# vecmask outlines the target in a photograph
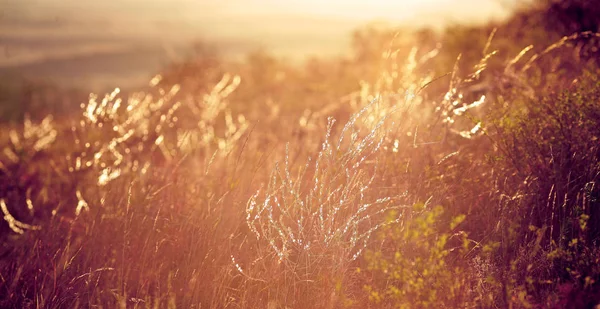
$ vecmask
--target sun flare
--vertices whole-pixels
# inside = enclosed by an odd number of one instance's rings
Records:
[[[447,4],[448,0],[407,0],[399,1],[377,0],[368,1],[354,0],[334,0],[330,1],[308,0],[304,1],[294,0],[278,2],[276,7],[281,10],[293,10],[298,13],[310,14],[329,17],[348,18],[362,20],[381,18],[398,21],[413,16],[422,10],[429,8],[434,5],[442,5]]]

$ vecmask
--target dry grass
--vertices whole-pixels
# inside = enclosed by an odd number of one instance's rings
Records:
[[[357,83],[338,87],[354,89],[331,102],[332,91],[306,92],[325,101],[299,106],[286,105],[285,99],[295,102],[303,84],[322,80],[276,64],[261,80],[243,65],[238,72],[220,74],[194,89],[195,77],[184,76],[178,81],[166,73],[153,79],[148,90],[122,97],[118,89],[102,97],[92,95],[76,116],[55,122],[51,116],[38,123],[26,118],[22,125],[2,128],[0,163],[0,204],[6,224],[2,225],[3,244],[0,250],[0,307],[53,308],[101,307],[114,308],[259,308],[424,307],[440,305],[461,308],[569,305],[570,293],[580,292],[591,305],[598,293],[597,247],[599,169],[597,156],[583,154],[588,147],[597,155],[598,105],[598,71],[581,68],[589,81],[558,94],[545,88],[558,86],[573,75],[545,70],[545,62],[563,58],[570,42],[597,38],[598,34],[584,33],[568,37],[529,57],[530,47],[508,58],[500,69],[491,63],[497,56],[491,35],[470,71],[462,73],[460,56],[450,73],[440,75],[430,68],[444,48],[424,51],[384,49],[377,61],[381,69]],[[371,69],[371,62],[348,68],[338,62],[322,82],[331,82],[340,71],[353,75]],[[242,115],[243,103],[256,103],[253,115]],[[556,113],[543,118],[535,103]],[[243,88],[246,81],[255,88]]]

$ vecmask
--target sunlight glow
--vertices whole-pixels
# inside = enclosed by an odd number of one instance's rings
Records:
[[[378,0],[365,1],[355,0],[333,0],[329,1],[309,0],[303,0],[275,1],[271,0],[269,4],[272,4],[274,10],[287,11],[291,11],[319,16],[345,18],[361,20],[368,20],[376,18],[381,18],[398,21],[413,16],[421,10],[433,6],[448,4],[451,1],[445,0],[406,0],[400,1]]]

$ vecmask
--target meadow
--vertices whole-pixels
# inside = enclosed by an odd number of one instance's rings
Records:
[[[90,95],[82,104],[49,103],[60,98],[15,103],[2,99],[2,109],[13,115],[0,126],[0,207],[4,219],[0,227],[0,308],[572,308],[596,308],[600,303],[600,70],[598,63],[600,12],[593,2],[576,0],[558,2],[541,0],[521,9],[508,20],[480,26],[453,26],[442,32],[368,27],[353,32],[351,57],[313,58],[298,66],[261,51],[249,54],[243,61],[225,61],[208,48],[189,60],[168,66],[142,89]]]

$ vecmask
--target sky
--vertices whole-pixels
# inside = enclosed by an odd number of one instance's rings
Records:
[[[392,24],[441,27],[449,23],[481,22],[493,18],[503,18],[509,11],[508,0],[235,0],[0,0],[0,73],[6,72],[40,76],[49,76],[60,82],[104,85],[116,81],[137,83],[170,62],[182,60],[189,52],[190,43],[200,41],[218,45],[224,54],[235,57],[257,48],[264,48],[280,56],[296,58],[312,54],[332,55],[343,52],[348,47],[351,31],[370,21],[386,21]]]

